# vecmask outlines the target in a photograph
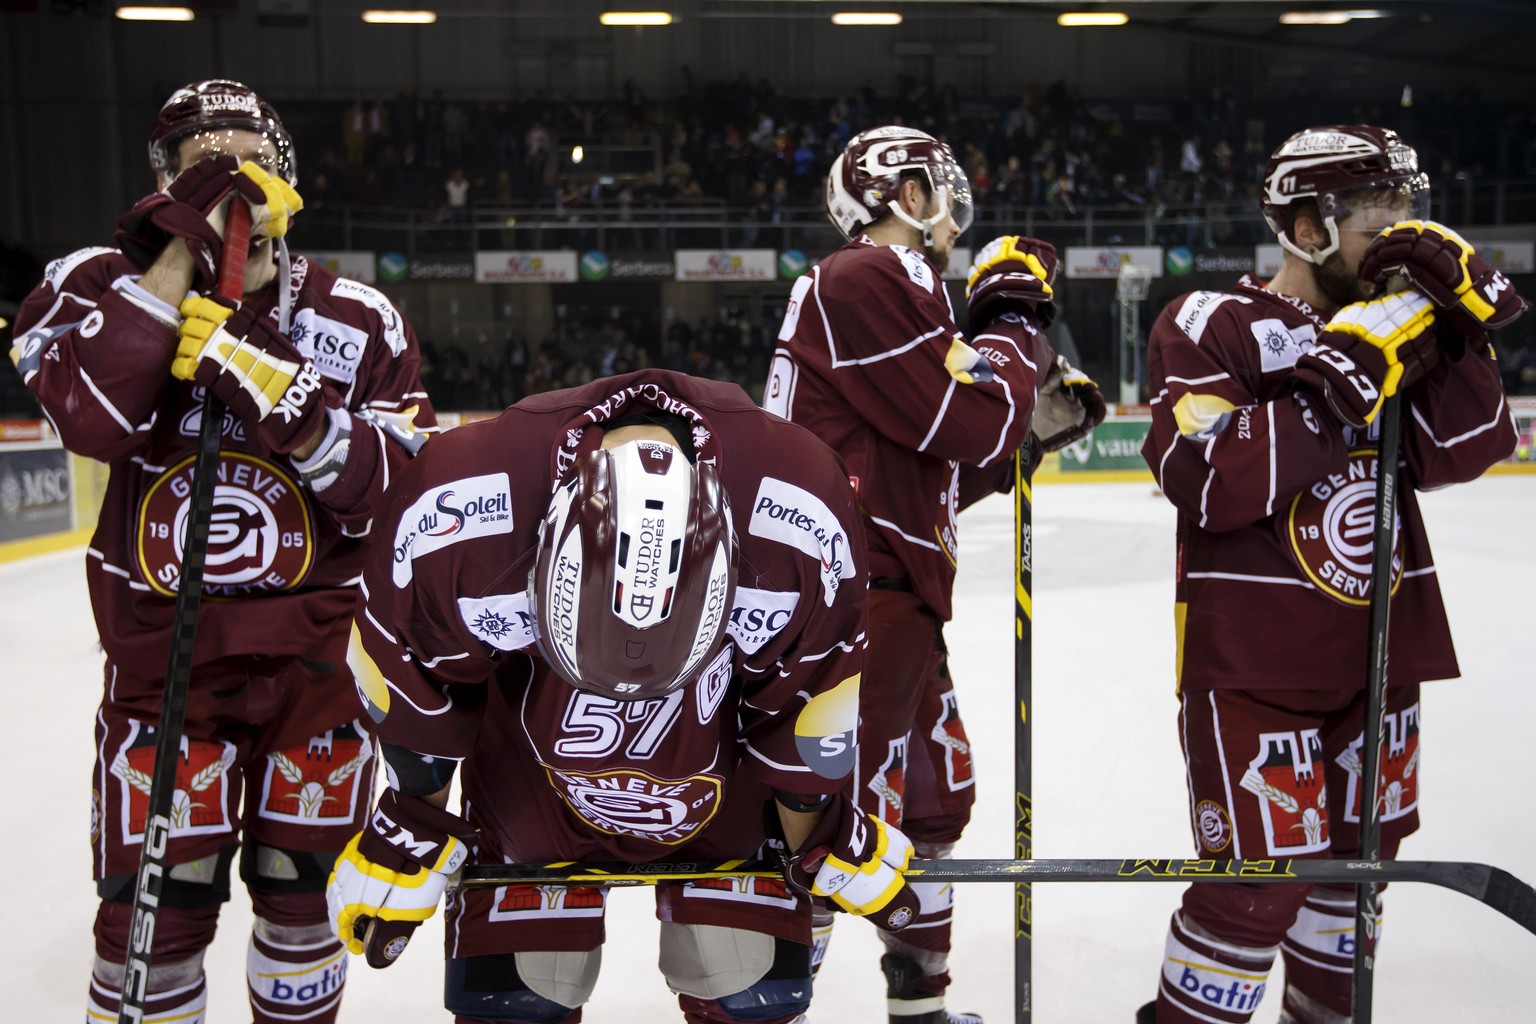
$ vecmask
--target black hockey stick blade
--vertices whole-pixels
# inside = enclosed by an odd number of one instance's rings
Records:
[[[148,800],[118,1016],[119,1024],[139,1024],[145,1019],[154,932],[164,880],[173,809],[176,767],[179,757],[192,664],[225,411],[224,406],[211,392],[206,392],[201,416],[181,569],[175,605],[169,657]],[[250,226],[250,208],[238,197],[229,207],[217,293],[237,301],[242,295]]]
[[[1509,872],[1483,864],[1445,861],[1229,860],[1146,858],[1140,859],[914,860],[905,874],[912,880],[951,882],[1074,882],[1281,883],[1347,885],[1414,882],[1442,886],[1479,901],[1536,935],[1536,890]],[[509,885],[578,885],[602,887],[647,885],[670,881],[692,881],[746,876],[783,877],[779,867],[767,861],[735,861],[632,864],[563,862],[539,865],[476,865],[463,870],[458,887],[487,887]]]

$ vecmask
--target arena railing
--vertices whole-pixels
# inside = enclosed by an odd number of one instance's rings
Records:
[[[773,221],[751,220],[746,206],[695,200],[684,203],[511,206],[475,204],[455,221],[441,209],[376,208],[332,206],[305,214],[305,243],[315,247],[396,251],[406,254],[511,249],[594,249],[606,251],[652,251],[682,248],[776,248],[818,253],[832,249],[841,241],[818,206],[783,207]],[[1043,237],[1058,245],[1246,245],[1270,240],[1270,232],[1257,211],[1255,199],[1244,197],[1195,203],[1081,204],[1070,210],[1058,206],[982,203],[966,243],[1008,232]],[[1457,175],[1435,185],[1434,216],[1459,226],[1536,222],[1536,179],[1481,179]]]

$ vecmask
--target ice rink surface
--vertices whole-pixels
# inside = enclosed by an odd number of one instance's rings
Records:
[[[1041,486],[1036,493],[1034,848],[1039,857],[1183,857],[1192,853],[1172,683],[1173,509],[1146,484]],[[99,654],[84,585],[81,550],[0,566],[0,640],[7,697],[0,723],[0,773],[8,790],[0,877],[9,925],[0,934],[0,1020],[32,1023],[82,1020],[94,904],[88,850],[92,717],[99,694]],[[1422,498],[1463,671],[1461,681],[1430,684],[1423,694],[1422,831],[1405,845],[1404,857],[1493,863],[1536,883],[1536,803],[1528,792],[1535,707],[1531,596],[1536,585],[1531,543],[1536,477],[1494,477]],[[1526,989],[1536,938],[1464,896],[1421,885],[1400,885],[1386,895],[1386,932],[1377,977],[1376,1020],[1383,1024],[1522,1023],[1534,1017]],[[1034,1019],[1041,1024],[1130,1024],[1136,1007],[1154,995],[1166,921],[1180,894],[1175,884],[1036,885],[1034,904]],[[953,670],[979,767],[978,812],[956,856],[1001,858],[1012,854],[1012,502],[999,496],[964,514],[955,621],[947,628]],[[656,967],[656,930],[649,891],[618,891],[611,900],[604,972],[584,1017],[589,1023],[681,1020]],[[1007,1024],[1013,1016],[1011,886],[975,883],[959,892],[951,1006]],[[379,973],[354,960],[341,1020],[358,1024],[441,1021],[441,924],[423,926],[402,962]],[[872,926],[842,917],[810,1013],[811,1024],[884,1024],[883,987]],[[238,891],[208,959],[211,1024],[249,1021],[243,977],[250,905]],[[1274,1022],[1278,1011],[1278,966],[1257,1022]]]

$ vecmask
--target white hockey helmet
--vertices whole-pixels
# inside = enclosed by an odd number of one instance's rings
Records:
[[[973,196],[969,180],[948,146],[922,131],[902,126],[884,126],[863,131],[851,139],[829,169],[826,187],[826,208],[829,218],[848,239],[889,212],[923,233],[924,245],[931,245],[933,228],[951,214],[963,234],[974,217]],[[929,193],[939,197],[938,211],[931,217],[921,221],[902,211],[898,197],[901,180],[915,173],[923,180]]]

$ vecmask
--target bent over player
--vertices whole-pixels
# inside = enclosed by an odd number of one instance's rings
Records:
[[[13,358],[70,450],[110,464],[109,482],[87,559],[88,585],[106,663],[104,696],[97,716],[92,811],[93,872],[100,896],[88,1014],[93,1021],[116,1020],[182,559],[201,410],[210,391],[227,405],[185,727],[177,768],[166,878],[155,927],[146,1021],[200,1020],[206,1001],[203,967],[236,852],[256,912],[247,963],[254,1021],[334,1021],[345,977],[345,959],[327,924],[323,887],[331,863],[364,818],[372,779],[372,745],[344,661],[363,550],[381,492],[435,420],[418,380],[419,355],[412,331],[383,294],[299,258],[288,260],[281,240],[298,208],[291,141],[275,111],[244,84],[213,79],[175,91],[159,113],[148,147],[159,187],[120,220],[116,248],[91,247],[55,261],[20,309]],[[252,207],[252,238],[242,303],[208,300],[221,259],[223,211],[232,199]]]
[[[1429,194],[1414,151],[1392,132],[1359,124],[1308,129],[1289,138],[1270,156],[1262,209],[1284,250],[1283,268],[1268,285],[1245,277],[1232,292],[1193,292],[1172,302],[1155,322],[1148,347],[1154,423],[1142,452],[1178,513],[1176,673],[1192,826],[1201,856],[1216,858],[1353,857],[1357,854],[1376,474],[1399,474],[1381,793],[1381,856],[1389,859],[1418,824],[1421,682],[1459,674],[1416,492],[1474,479],[1512,451],[1516,437],[1487,332],[1518,317],[1527,305],[1453,230],[1422,219]],[[1172,919],[1157,1000],[1140,1011],[1141,1022],[1247,1022],[1262,998],[1277,948],[1286,963],[1281,1020],[1302,1024],[1340,1024],[1350,1018],[1355,896],[1350,887],[1192,885]],[[1399,466],[1378,467],[1378,413],[1386,396],[1403,393],[1403,449]]]
[[[764,407],[808,428],[843,456],[869,539],[869,630],[860,713],[860,753],[854,793],[860,807],[909,833],[923,857],[945,857],[969,820],[974,793],[970,753],[948,668],[941,625],[950,618],[958,539],[956,516],[963,506],[1012,481],[1012,455],[1028,436],[1037,392],[1056,360],[1039,329],[1047,318],[1056,259],[1051,245],[1010,235],[984,247],[967,283],[975,320],[987,331],[968,344],[957,326],[941,279],[955,243],[972,219],[970,184],[947,146],[922,132],[892,125],[865,131],[851,139],[828,173],[826,212],[849,242],[795,282],[766,391]],[[945,1009],[953,887],[918,882],[922,906],[916,923],[899,935],[882,932],[890,1019],[906,1024],[979,1021]],[[831,927],[829,914],[818,922],[818,954],[824,951]],[[1056,389],[1064,404],[1075,395]]]
[[[365,601],[352,654],[366,708],[378,725],[390,782],[368,824],[337,863],[328,892],[339,937],[379,968],[398,958],[411,931],[434,911],[451,873],[464,863],[720,861],[758,856],[773,841],[787,852],[786,878],[659,883],[660,967],[692,1024],[781,1023],[798,1019],[810,1001],[810,893],[895,929],[912,921],[916,900],[902,876],[913,849],[902,833],[860,812],[841,791],[854,764],[865,606],[863,533],[841,462],[807,431],[758,410],[737,386],[649,369],[527,399],[493,420],[460,428],[433,442],[395,484],[381,523],[394,542],[375,547],[364,572]],[[455,891],[448,911],[446,1005],[459,1022],[577,1022],[598,974],[606,892],[592,888],[512,885]],[[463,816],[445,811],[448,784],[462,761]]]

